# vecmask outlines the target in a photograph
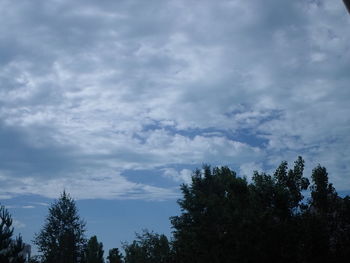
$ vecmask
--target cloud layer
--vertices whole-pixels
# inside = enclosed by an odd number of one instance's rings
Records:
[[[159,172],[176,183],[188,180],[188,166],[200,166],[203,162],[217,165],[228,164],[244,175],[254,169],[270,169],[282,160],[293,161],[298,154],[306,158],[309,169],[319,162],[330,170],[332,180],[339,189],[349,190],[349,155],[350,108],[348,104],[350,76],[350,19],[340,1],[223,0],[218,2],[209,1],[49,1],[24,2],[4,0],[0,4],[0,183],[4,186],[0,191],[0,196],[7,197],[24,194],[37,194],[54,198],[64,187],[78,198],[132,198],[163,199],[177,197],[177,191],[162,185],[157,181],[142,183],[129,179],[125,171],[145,169],[151,174]]]

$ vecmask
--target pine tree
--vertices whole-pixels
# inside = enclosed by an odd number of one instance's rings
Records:
[[[103,248],[103,244],[98,242],[97,238],[96,236],[92,236],[89,240],[87,245],[86,254],[86,262],[89,263],[104,263],[103,254],[104,253]]]
[[[25,258],[21,254],[22,250],[24,249],[24,245],[22,239],[20,235],[13,241],[12,237],[14,229],[12,226],[12,218],[9,212],[4,206],[0,206],[0,263],[25,263]]]
[[[82,258],[86,241],[84,234],[85,232],[85,222],[79,217],[75,202],[68,194],[64,191],[58,200],[53,203],[49,210],[49,215],[47,216],[45,224],[39,234],[38,233],[33,241],[38,247],[38,250],[41,254],[42,261],[45,263],[80,263]]]
[[[10,215],[3,205],[0,208],[0,221],[1,219],[0,226],[0,262],[7,262],[5,261],[9,256],[9,252],[8,248],[9,248],[11,243],[11,239],[14,230],[12,226],[12,219]]]

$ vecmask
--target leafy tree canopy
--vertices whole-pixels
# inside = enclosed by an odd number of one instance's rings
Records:
[[[174,229],[174,239],[172,245],[172,252],[175,256],[176,262],[221,262],[343,262],[347,262],[350,255],[350,197],[340,198],[333,187],[328,181],[328,174],[324,167],[318,166],[313,170],[311,178],[312,183],[303,175],[304,167],[304,160],[299,156],[290,170],[286,161],[282,162],[273,175],[255,172],[250,183],[245,178],[237,177],[235,172],[227,167],[211,167],[207,165],[193,173],[192,183],[181,187],[183,198],[178,201],[182,212],[179,216],[175,216],[170,219]],[[311,197],[305,201],[303,192],[310,189]]]
[[[166,236],[165,235],[161,235],[151,232],[144,230],[142,234],[136,234],[137,239],[130,244],[124,243],[125,257],[125,263],[154,263],[152,262],[164,263],[171,262],[171,256],[170,245]]]

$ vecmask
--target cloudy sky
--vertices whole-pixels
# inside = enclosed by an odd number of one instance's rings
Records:
[[[228,165],[240,175],[249,177],[253,170],[270,171],[283,159],[291,163],[301,154],[306,161],[307,176],[318,162],[327,167],[337,191],[350,192],[350,156],[350,18],[341,1],[327,0],[220,0],[126,1],[104,0],[98,1],[80,0],[22,1],[0,0],[0,201],[8,206],[15,218],[18,230],[28,242],[41,227],[49,203],[65,189],[77,200],[83,216],[88,222],[89,233],[97,235],[107,248],[120,245],[119,240],[132,239],[134,232],[144,227],[170,233],[168,217],[178,213],[176,199],[180,197],[178,185],[188,182],[193,169],[207,163],[214,165]]]

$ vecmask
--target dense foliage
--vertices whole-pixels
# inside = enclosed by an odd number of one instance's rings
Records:
[[[109,253],[107,257],[108,263],[122,263],[123,261],[123,257],[118,248],[113,248],[109,250]]]
[[[84,253],[86,242],[84,234],[85,232],[85,223],[80,218],[74,200],[64,191],[59,199],[53,203],[49,210],[49,214],[46,219],[46,223],[39,234],[37,234],[33,242],[37,245],[42,258],[42,263],[74,263],[81,262],[84,257]]]
[[[136,234],[137,238],[130,244],[124,244],[125,256],[125,263],[151,263],[155,262],[160,263],[165,263],[172,262],[171,251],[170,245],[168,240],[166,236],[157,234],[144,230],[142,234]]]
[[[273,175],[255,172],[251,184],[244,178],[237,177],[233,171],[226,167],[211,169],[208,165],[202,170],[197,170],[192,177],[192,185],[182,185],[183,199],[178,201],[183,214],[170,218],[174,228],[174,238],[173,249],[176,253],[176,262],[218,262],[222,263],[227,262],[348,262],[350,254],[350,200],[348,196],[344,198],[339,197],[334,188],[328,181],[328,175],[324,167],[318,166],[312,172],[311,196],[308,200],[304,200],[302,193],[310,184],[308,179],[303,176],[304,162],[300,156],[295,163],[293,169],[288,170],[287,162],[282,162]]]
[[[86,257],[86,263],[104,263],[103,252],[104,254],[103,245],[100,241],[99,243],[96,236],[92,236],[89,240],[87,244],[85,259]]]

